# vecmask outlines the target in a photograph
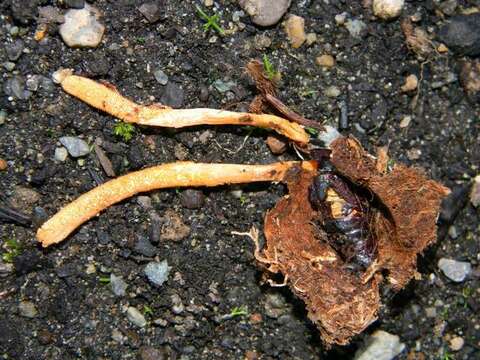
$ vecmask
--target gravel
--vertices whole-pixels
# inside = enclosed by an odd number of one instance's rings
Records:
[[[451,280],[458,282],[463,282],[471,272],[472,268],[470,263],[466,262],[459,261],[452,259],[441,258],[438,262],[438,266],[447,277]]]
[[[111,272],[110,277],[110,283],[112,291],[115,295],[120,297],[126,295],[126,290],[128,286],[128,285],[123,279],[121,276],[117,276]]]
[[[92,6],[87,4],[86,3],[84,9],[70,9],[65,15],[65,21],[59,28],[59,32],[64,42],[71,47],[86,47],[95,48],[100,44],[105,30],[105,26],[99,22],[100,14],[99,10]]]
[[[171,268],[168,265],[167,259],[160,262],[149,262],[144,269],[144,272],[150,282],[157,286],[161,286],[167,279]]]
[[[146,326],[147,322],[144,316],[137,308],[133,307],[128,307],[127,312],[127,317],[128,319],[132,324],[141,328]]]
[[[291,3],[291,0],[239,0],[240,5],[246,13],[250,16],[253,23],[260,26],[270,26],[276,24],[282,17],[287,11]]]
[[[355,360],[392,360],[405,349],[405,345],[400,342],[399,336],[391,334],[385,331],[377,330],[367,339],[363,347],[356,352],[355,356]]]
[[[60,138],[59,139],[60,143],[65,147],[70,155],[75,158],[81,157],[86,155],[90,153],[90,148],[86,142],[78,137],[65,136]]]

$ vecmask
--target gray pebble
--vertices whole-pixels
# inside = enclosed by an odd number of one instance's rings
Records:
[[[134,307],[129,307],[127,310],[127,317],[130,322],[135,325],[139,327],[145,327],[147,322],[143,314],[138,310]]]
[[[125,296],[127,287],[128,286],[121,276],[117,276],[112,273],[110,275],[110,283],[112,291],[116,296]]]
[[[167,279],[171,268],[168,265],[167,259],[160,262],[150,262],[145,266],[144,272],[147,277],[149,281],[158,286],[161,286]]]
[[[352,36],[356,38],[360,38],[364,36],[366,32],[367,26],[363,21],[355,19],[350,19],[346,21],[345,26],[349,32],[351,36]]]
[[[7,56],[10,61],[15,61],[19,59],[19,58],[22,54],[24,48],[24,44],[22,40],[18,39],[16,41],[10,44],[5,45],[5,48]]]
[[[157,82],[162,85],[166,85],[168,82],[168,76],[161,70],[159,69],[154,72],[154,76]]]
[[[137,202],[143,209],[148,210],[152,209],[152,201],[150,197],[148,196],[138,196],[136,200],[137,200]]]
[[[66,160],[68,156],[68,150],[63,147],[59,147],[55,149],[55,153],[54,158],[56,161],[62,162],[66,161]]]
[[[75,158],[80,157],[87,155],[90,151],[90,149],[87,143],[83,140],[77,137],[64,136],[59,139],[60,143],[65,147],[70,155]]]
[[[250,16],[253,23],[260,26],[270,26],[276,24],[282,17],[287,11],[291,3],[291,0],[240,0],[239,4],[248,15]]]
[[[0,110],[0,125],[3,125],[5,122],[7,117],[7,113],[4,110]]]
[[[184,100],[184,92],[182,88],[178,85],[172,82],[168,82],[166,86],[165,87],[165,91],[163,95],[160,100],[161,100],[161,103],[170,106],[174,108],[180,108],[183,106]]]
[[[181,193],[181,203],[183,207],[190,209],[197,209],[201,208],[204,204],[205,200],[205,197],[202,191],[198,190],[191,189],[187,189]]]
[[[35,318],[38,313],[38,312],[35,306],[32,302],[28,301],[21,301],[18,307],[20,315],[27,318]]]
[[[469,15],[460,15],[451,18],[449,22],[440,29],[438,34],[439,40],[446,44],[448,48],[456,53],[471,56],[476,56],[480,55],[480,13],[476,13]]]
[[[137,253],[138,253],[147,257],[151,257],[155,256],[157,252],[157,248],[151,244],[151,243],[147,237],[143,235],[137,235],[137,240],[136,242],[133,250]]]
[[[231,81],[225,82],[219,79],[218,79],[213,82],[213,85],[220,93],[224,93],[231,90],[232,88],[236,86],[235,82]]]
[[[470,273],[471,271],[471,264],[468,262],[457,261],[452,259],[441,258],[438,262],[438,266],[446,276],[450,279],[455,282],[463,282]]]
[[[13,62],[7,61],[9,62],[5,62],[2,64],[5,69],[9,72],[13,71],[15,67],[16,66],[14,62]]]
[[[155,23],[159,20],[161,16],[161,12],[159,7],[155,2],[151,2],[149,3],[145,3],[141,5],[138,9],[141,14],[151,23]]]
[[[373,359],[378,360],[392,360],[405,349],[405,344],[401,343],[399,336],[391,334],[381,330],[377,330],[366,339],[365,343],[355,354],[355,360],[369,360]]]
[[[84,8],[85,4],[85,1],[83,0],[65,0],[65,5],[71,8],[77,9],[81,9]]]
[[[179,295],[175,294],[171,296],[172,306],[172,312],[177,315],[181,314],[184,310],[185,308]]]

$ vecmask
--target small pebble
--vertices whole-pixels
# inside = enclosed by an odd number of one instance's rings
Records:
[[[0,171],[6,170],[8,167],[7,161],[1,158],[0,159]]]
[[[204,0],[204,4],[206,7],[210,7],[213,6],[214,2],[213,0]]]
[[[84,8],[85,4],[85,0],[65,0],[65,5],[71,8],[77,9],[81,9]]]
[[[326,54],[324,55],[318,56],[316,59],[316,63],[320,66],[328,68],[331,68],[335,66],[335,60],[333,56]]]
[[[85,4],[85,7],[81,9],[70,9],[65,15],[65,21],[59,28],[59,32],[64,42],[70,47],[89,47],[94,48],[98,46],[102,39],[105,30],[105,26],[99,22],[100,14],[99,10],[90,5]]]
[[[177,315],[181,314],[184,310],[185,308],[179,295],[175,294],[174,293],[171,297],[172,305],[172,312]]]
[[[351,20],[346,21],[345,26],[349,32],[352,37],[359,38],[363,37],[363,36],[366,32],[367,26],[363,21],[355,19]]]
[[[347,13],[346,12],[339,14],[335,15],[335,20],[336,24],[340,26],[345,24],[347,17]]]
[[[287,11],[291,3],[291,0],[239,0],[239,4],[246,13],[250,16],[253,23],[260,26],[270,26],[276,24],[282,17]]]
[[[68,156],[68,152],[66,148],[62,147],[59,147],[55,149],[54,159],[57,161],[62,162],[66,161],[66,160]]]
[[[480,205],[480,175],[477,175],[474,180],[470,194],[470,201],[474,207],[478,208]]]
[[[385,20],[388,20],[396,18],[400,15],[404,6],[405,0],[373,0],[373,11],[376,16]]]
[[[125,296],[126,294],[126,290],[128,286],[121,276],[117,276],[112,273],[110,275],[110,285],[113,293],[117,296]]]
[[[143,209],[148,210],[152,209],[152,201],[150,197],[148,196],[138,196],[136,200],[137,200],[137,202]]]
[[[0,110],[0,125],[3,125],[5,122],[7,117],[7,113],[4,110]]]
[[[366,339],[365,343],[355,354],[354,360],[392,360],[405,349],[405,344],[401,343],[399,336],[391,334],[381,330],[377,330]]]
[[[425,315],[429,318],[436,318],[437,314],[437,311],[435,307],[429,307],[425,308]]]
[[[138,310],[134,307],[129,307],[127,310],[127,317],[130,322],[136,326],[140,327],[141,328],[146,326],[146,320],[143,314]]]
[[[182,108],[184,101],[184,90],[178,85],[170,81],[169,81],[164,88],[164,92],[160,100],[162,104],[170,106],[174,108]]]
[[[122,333],[117,329],[113,329],[112,332],[111,336],[114,341],[121,344],[122,343],[124,342],[124,337]]]
[[[65,147],[70,155],[75,158],[80,157],[87,155],[90,151],[90,149],[87,143],[83,140],[77,137],[64,136],[59,139],[60,143]]]
[[[306,44],[307,46],[311,46],[313,44],[317,41],[317,37],[316,33],[308,33],[306,36]]]
[[[461,15],[450,18],[446,25],[445,25],[439,30],[438,35],[439,40],[447,46],[451,50],[459,54],[471,56],[476,56],[480,55],[480,12],[468,15]]]
[[[341,93],[341,91],[338,87],[334,86],[330,86],[326,88],[325,88],[324,92],[327,97],[334,98],[338,97]]]
[[[464,339],[462,337],[456,336],[452,338],[449,343],[450,349],[453,351],[458,351],[462,349],[465,343]]]
[[[149,281],[158,286],[161,286],[167,279],[171,268],[168,265],[167,259],[160,262],[149,262],[144,269],[144,272],[147,277]]]
[[[448,278],[455,282],[463,282],[470,273],[471,271],[471,265],[469,262],[465,262],[459,261],[452,259],[441,258],[438,262],[438,266],[442,271]]]
[[[32,302],[28,301],[21,301],[18,307],[20,315],[27,318],[35,318],[38,313],[38,312],[35,306]]]
[[[404,128],[408,127],[412,120],[412,117],[410,115],[406,115],[401,119],[400,124],[399,123],[400,128]]]
[[[154,76],[157,82],[162,85],[166,85],[168,82],[168,76],[161,70],[159,69],[154,72]]]
[[[161,12],[159,7],[157,3],[153,2],[148,2],[150,3],[145,3],[141,5],[138,9],[141,14],[149,21],[147,22],[153,23],[157,22],[161,17]]]
[[[212,85],[221,93],[225,93],[233,89],[236,85],[236,83],[232,81],[228,81],[226,82],[220,79],[218,79],[214,81]]]
[[[287,145],[285,142],[274,136],[268,136],[266,140],[267,145],[272,153],[278,155],[283,153],[286,151]]]
[[[158,249],[154,246],[152,245],[150,241],[146,236],[139,234],[137,236],[137,240],[135,243],[134,248],[133,250],[137,253],[147,257],[152,257],[156,255]]]
[[[288,38],[293,48],[298,48],[306,41],[306,36],[304,26],[305,22],[303,18],[299,16],[295,15],[290,15],[285,24],[285,29]]]
[[[401,91],[404,92],[409,92],[414,90],[417,89],[418,83],[418,79],[416,75],[412,74],[405,78],[405,82],[403,86],[402,84]]]
[[[205,197],[202,191],[198,190],[191,189],[187,189],[181,193],[181,203],[183,207],[190,209],[197,209],[201,208],[204,204],[205,200]]]
[[[15,42],[8,44],[5,45],[5,49],[8,59],[13,62],[19,59],[22,54],[24,48],[24,44],[22,40],[18,39]]]

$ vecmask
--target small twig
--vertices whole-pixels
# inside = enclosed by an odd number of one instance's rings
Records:
[[[270,94],[265,94],[265,98],[271,106],[272,106],[284,116],[289,120],[295,122],[304,126],[322,130],[325,128],[322,125],[315,121],[307,119],[293,111],[276,97]]]

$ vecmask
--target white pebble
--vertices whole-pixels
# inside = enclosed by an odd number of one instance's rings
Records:
[[[100,14],[99,10],[87,4],[86,3],[84,9],[70,9],[65,15],[65,21],[59,28],[59,32],[64,42],[70,47],[97,47],[102,39],[106,27],[98,21]]]
[[[373,11],[376,16],[385,20],[392,19],[398,17],[401,13],[404,6],[404,0],[373,0]]]

